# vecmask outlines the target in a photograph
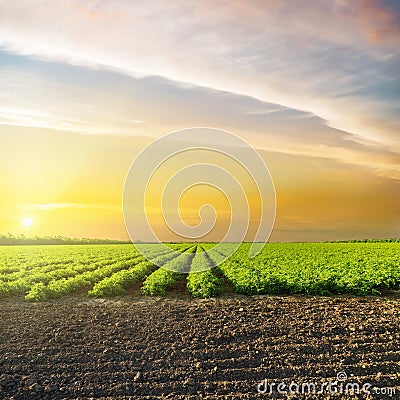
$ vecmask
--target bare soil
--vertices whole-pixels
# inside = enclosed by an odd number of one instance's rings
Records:
[[[232,296],[206,300],[194,300],[184,296],[151,299],[125,296],[117,300],[88,300],[81,296],[53,302],[30,304],[15,299],[0,302],[0,398],[5,399],[225,399],[285,398],[300,399],[370,399],[400,398],[400,300],[397,296],[384,298],[360,297],[263,296],[248,297]],[[395,389],[397,394],[353,395],[324,393],[316,394],[279,394],[276,389],[270,394],[258,394],[257,386],[266,379],[268,383],[313,383],[317,385],[335,381],[338,372],[345,372],[348,378],[342,382],[369,383],[374,387]]]

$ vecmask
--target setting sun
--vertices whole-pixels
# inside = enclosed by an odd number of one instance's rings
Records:
[[[23,226],[28,227],[30,227],[31,226],[33,222],[31,218],[24,218],[22,221]]]

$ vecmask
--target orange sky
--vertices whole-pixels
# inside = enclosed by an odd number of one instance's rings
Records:
[[[207,126],[226,130],[244,139],[259,152],[269,169],[276,188],[276,219],[271,241],[320,240],[400,236],[400,88],[399,71],[400,8],[396,3],[379,0],[332,1],[304,2],[275,1],[191,2],[112,3],[67,1],[53,2],[38,1],[35,8],[21,0],[0,8],[0,218],[0,234],[54,235],[127,239],[122,210],[122,190],[129,168],[136,156],[154,140],[170,132],[195,126]],[[226,229],[230,217],[227,201],[221,194],[205,186],[187,192],[181,203],[181,215],[188,224],[199,223],[198,209],[205,202],[212,203],[218,212],[218,224],[208,239],[218,240]],[[157,197],[150,200],[151,219],[165,241],[177,239],[163,225]],[[259,215],[259,205],[253,191],[247,187],[252,218],[246,239],[251,240]],[[23,218],[32,218],[32,226],[23,226]],[[224,166],[235,169],[226,160]]]
[[[1,186],[6,189],[1,196],[0,226],[2,232],[23,233],[27,235],[61,235],[77,237],[103,237],[123,239],[127,238],[122,215],[122,192],[125,178],[132,161],[143,147],[150,142],[149,138],[125,136],[91,136],[49,131],[41,129],[7,127],[8,136],[3,134],[0,155],[1,174]],[[277,217],[271,240],[322,240],[361,237],[389,237],[398,235],[399,217],[398,199],[400,194],[400,185],[392,179],[375,175],[364,169],[321,158],[316,158],[261,151],[262,156],[269,168],[275,184],[277,199]],[[227,204],[223,196],[210,189],[203,190],[199,187],[181,200],[183,218],[190,224],[198,223],[198,209],[203,202],[212,202],[219,211],[219,226],[209,240],[217,240],[226,226],[229,216]],[[165,240],[176,239],[157,224],[158,209],[149,217]],[[21,222],[26,216],[33,219],[32,227],[24,227]],[[257,220],[252,222],[250,231],[254,232]],[[256,216],[255,201],[250,201]],[[155,196],[154,205],[159,204],[159,199]]]

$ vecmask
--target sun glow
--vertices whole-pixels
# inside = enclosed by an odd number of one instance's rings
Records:
[[[31,226],[33,222],[32,219],[27,217],[28,218],[24,218],[22,221],[23,226],[28,227],[30,227]]]

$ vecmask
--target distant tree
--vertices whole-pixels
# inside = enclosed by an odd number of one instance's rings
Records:
[[[107,239],[74,238],[70,238],[61,236],[42,236],[27,237],[23,234],[15,235],[8,233],[6,234],[0,234],[0,246],[11,245],[55,245],[66,244],[70,245],[89,244],[117,244],[132,243],[129,241],[123,241]]]

